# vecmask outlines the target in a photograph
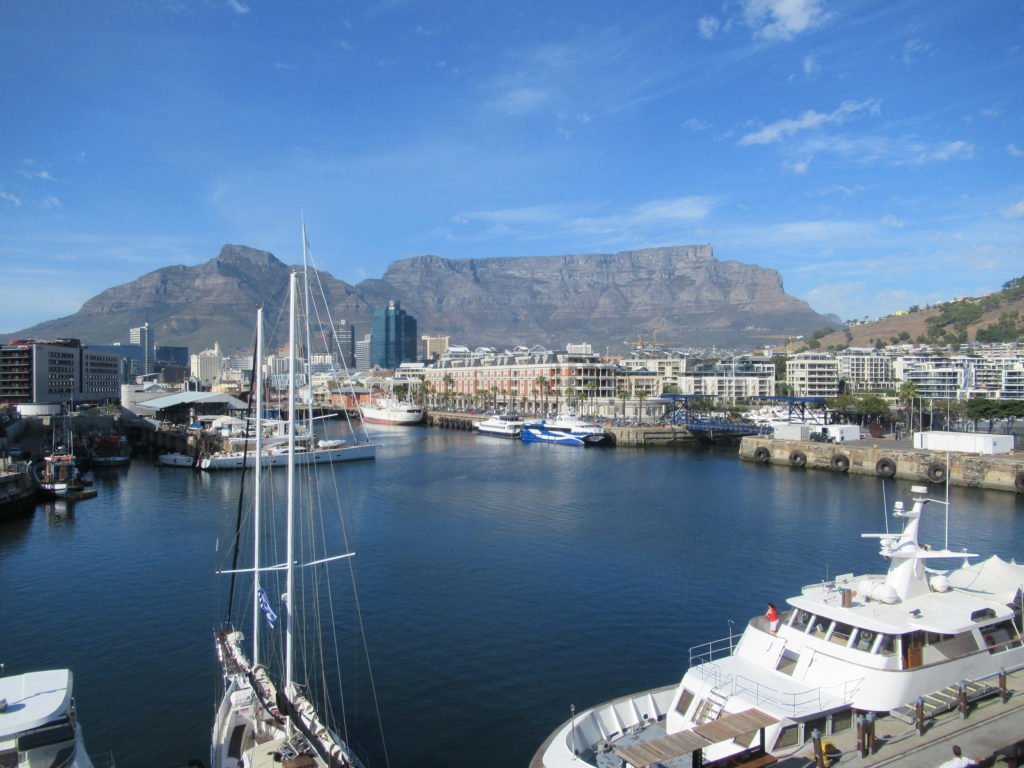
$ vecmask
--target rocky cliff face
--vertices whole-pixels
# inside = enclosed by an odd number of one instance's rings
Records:
[[[453,260],[428,255],[393,262],[381,279],[364,281],[354,287],[321,272],[319,277],[329,298],[335,320],[345,318],[367,333],[373,310],[396,298],[417,320],[421,333],[442,333],[460,343],[509,347],[519,344],[560,347],[571,341],[589,341],[598,350],[624,351],[623,342],[658,333],[658,340],[686,345],[765,343],[768,337],[803,334],[831,322],[803,302],[784,293],[779,273],[752,265],[716,261],[710,246],[682,246],[603,254],[543,257]],[[195,267],[174,266],[154,271],[132,282],[107,290],[86,302],[78,313],[11,334],[20,337],[78,337],[98,344],[127,339],[128,328],[150,322],[159,344],[187,345],[195,352],[218,341],[224,349],[246,349],[251,342],[255,308],[261,304],[269,309],[283,305],[289,268],[268,252],[228,244],[215,259]]]

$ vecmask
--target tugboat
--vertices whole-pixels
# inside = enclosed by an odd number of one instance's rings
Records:
[[[904,522],[903,532],[863,535],[880,540],[880,554],[889,564],[887,574],[845,575],[804,587],[800,594],[788,599],[789,609],[751,619],[742,635],[720,639],[690,649],[690,666],[679,684],[628,696],[578,713],[547,739],[530,764],[535,768],[577,768],[583,766],[689,765],[691,755],[711,761],[750,756],[752,751],[786,753],[811,739],[813,729],[827,736],[853,727],[855,713],[887,713],[912,722],[913,703],[920,697],[941,702],[945,690],[961,684],[972,698],[996,691],[992,683],[1000,671],[1024,667],[1024,644],[1020,633],[1024,567],[995,557],[969,564],[976,554],[931,548],[918,542],[919,524],[928,502],[926,487],[914,486],[912,508],[897,500],[892,516]],[[962,564],[946,569],[929,567],[929,563],[960,560]]]

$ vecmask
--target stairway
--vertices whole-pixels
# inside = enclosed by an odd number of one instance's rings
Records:
[[[709,692],[707,696],[701,704],[696,713],[694,719],[695,725],[701,725],[718,719],[724,711],[728,696],[717,689],[713,688]]]

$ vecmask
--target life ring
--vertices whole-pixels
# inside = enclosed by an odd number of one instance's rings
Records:
[[[876,462],[876,473],[880,476],[886,478],[892,478],[896,473],[897,468],[895,463],[891,458],[885,457]]]
[[[946,468],[944,464],[937,462],[933,462],[928,467],[926,472],[928,480],[932,483],[937,484],[945,482],[946,478]]]
[[[832,470],[837,472],[844,473],[848,471],[850,464],[849,458],[845,455],[840,453],[833,456],[830,461],[830,465]]]
[[[771,458],[771,454],[768,448],[762,446],[755,449],[753,456],[755,462],[761,464],[768,464]]]
[[[1024,469],[1016,472],[1014,480],[1014,484],[1015,488],[1018,493],[1024,493]]]
[[[792,467],[797,468],[805,468],[807,461],[806,453],[798,450],[793,450],[789,456],[789,462]]]
[[[859,637],[865,641],[865,642],[870,643],[875,639],[875,633],[869,630],[861,630]]]

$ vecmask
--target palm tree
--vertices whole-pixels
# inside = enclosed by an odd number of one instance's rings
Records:
[[[629,397],[629,393],[624,389],[618,391],[617,395],[622,401],[622,417],[625,421],[626,413],[626,403]]]
[[[898,394],[898,399],[904,407],[908,415],[908,427],[912,433],[914,426],[913,421],[913,404],[914,400],[918,395],[918,388],[912,381],[904,381],[900,387]]]
[[[640,423],[643,424],[644,409],[643,404],[648,395],[644,390],[637,391],[636,396],[639,401],[640,407]]]

